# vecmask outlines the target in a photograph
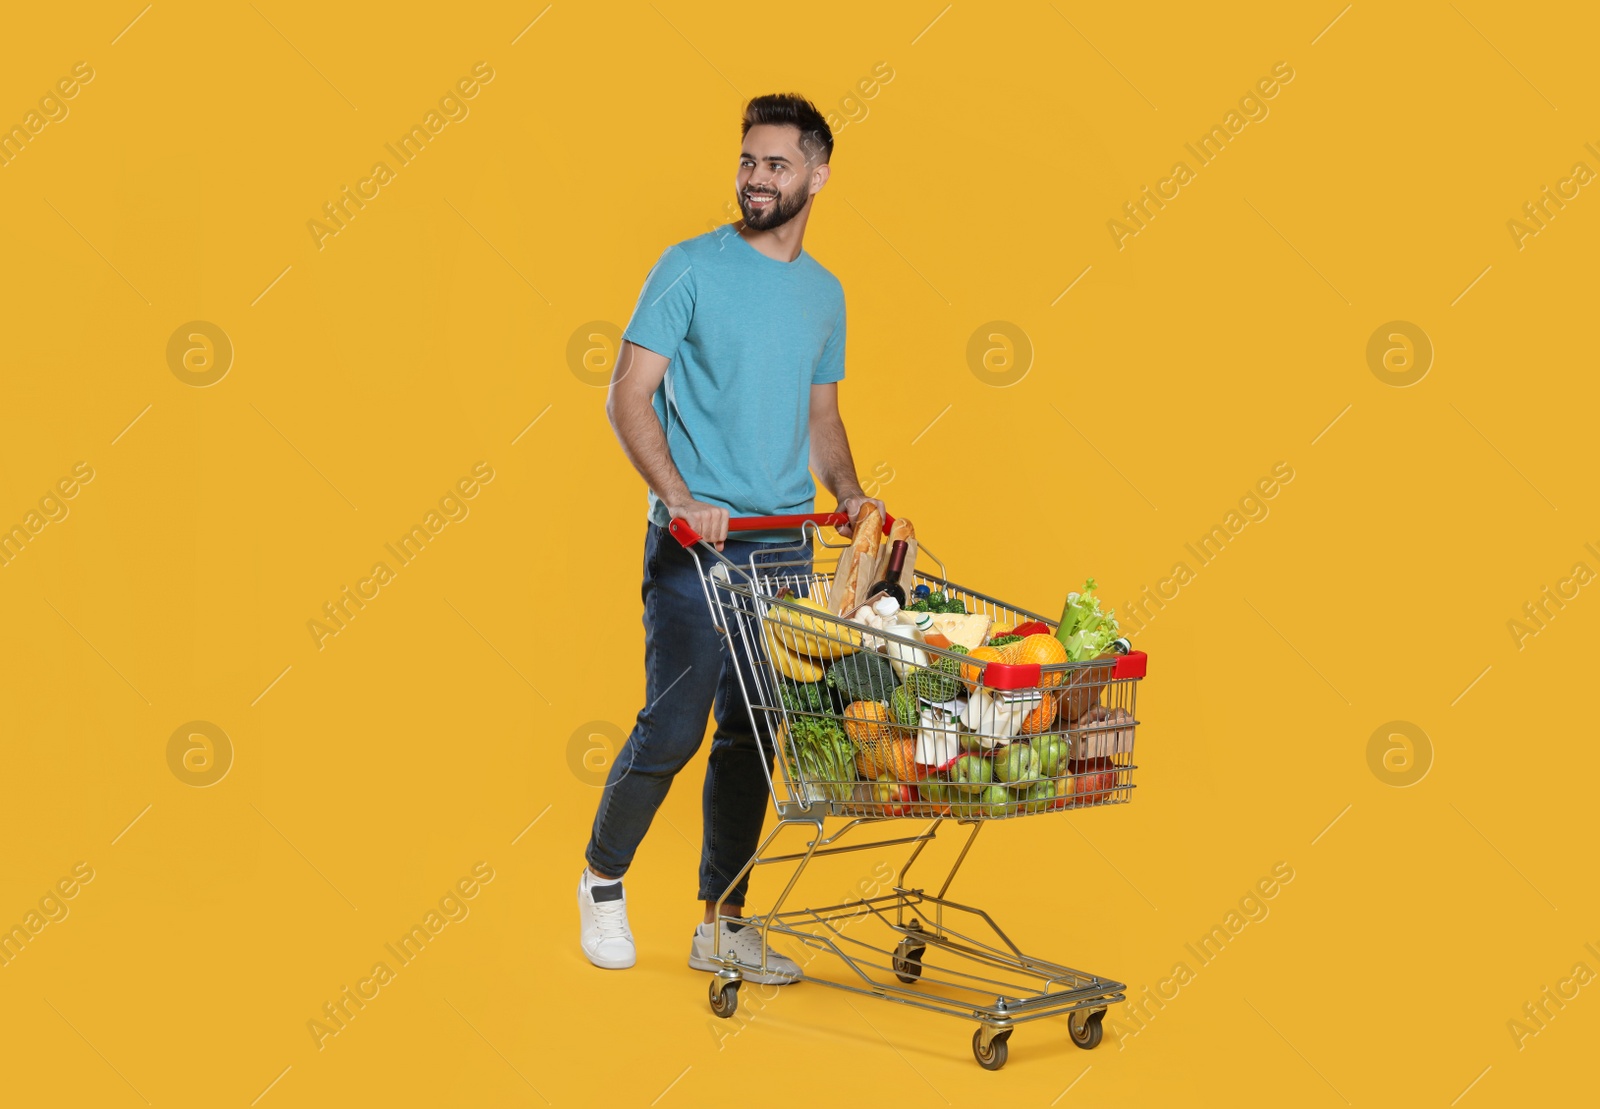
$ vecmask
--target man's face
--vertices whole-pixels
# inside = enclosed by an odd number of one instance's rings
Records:
[[[746,225],[755,230],[770,230],[785,224],[804,209],[812,194],[826,179],[826,168],[809,166],[801,146],[800,129],[790,126],[756,125],[744,137],[736,186],[736,195]]]

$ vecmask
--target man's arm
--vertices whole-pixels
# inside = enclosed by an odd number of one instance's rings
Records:
[[[865,503],[871,499],[886,515],[884,502],[867,496],[860,486],[838,404],[838,382],[811,386],[809,409],[810,466],[826,488],[838,499],[838,511],[846,513],[852,521]],[[852,526],[847,524],[836,530],[848,538],[852,533]]]
[[[728,510],[696,501],[672,460],[667,439],[652,404],[653,395],[665,377],[670,358],[625,340],[622,344],[607,395],[607,415],[628,460],[663,501],[673,518],[683,518],[705,539],[721,550],[727,537]]]

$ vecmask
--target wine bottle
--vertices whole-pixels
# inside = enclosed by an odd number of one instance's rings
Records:
[[[908,546],[905,540],[896,540],[892,545],[889,560],[884,579],[873,585],[866,594],[866,601],[871,602],[874,598],[886,594],[893,597],[903,609],[907,599],[905,591],[900,582]]]

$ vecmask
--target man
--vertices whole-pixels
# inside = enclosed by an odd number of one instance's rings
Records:
[[[716,723],[703,791],[703,845],[697,885],[705,912],[692,940],[690,967],[712,971],[718,946],[750,969],[745,979],[762,984],[792,983],[801,973],[793,960],[765,951],[758,930],[740,924],[748,876],[727,895],[721,920],[713,921],[714,905],[756,850],[770,797],[767,781],[774,753],[753,734],[734,661],[713,624],[694,560],[665,529],[677,517],[741,566],[762,562],[787,539],[793,560],[795,533],[765,533],[729,540],[728,517],[811,512],[817,475],[852,520],[868,499],[859,483],[838,408],[837,383],[844,377],[845,308],[841,284],[801,248],[813,200],[829,179],[833,134],[812,103],[792,94],[753,98],[745,108],[736,190],[742,221],[669,247],[651,272],[626,330],[608,395],[607,413],[625,454],[650,486],[642,594],[646,635],[646,704],[612,767],[599,802],[578,891],[583,951],[597,967],[630,968],[636,959],[621,880],[675,776],[699,748],[713,707]]]

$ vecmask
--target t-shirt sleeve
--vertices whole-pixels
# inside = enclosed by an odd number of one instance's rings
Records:
[[[691,264],[683,250],[675,244],[667,249],[650,272],[622,338],[671,359],[688,332],[694,309],[694,283]]]
[[[846,334],[846,316],[844,304],[841,300],[837,322],[824,347],[813,374],[812,383],[816,385],[838,382],[845,377],[844,357]]]

